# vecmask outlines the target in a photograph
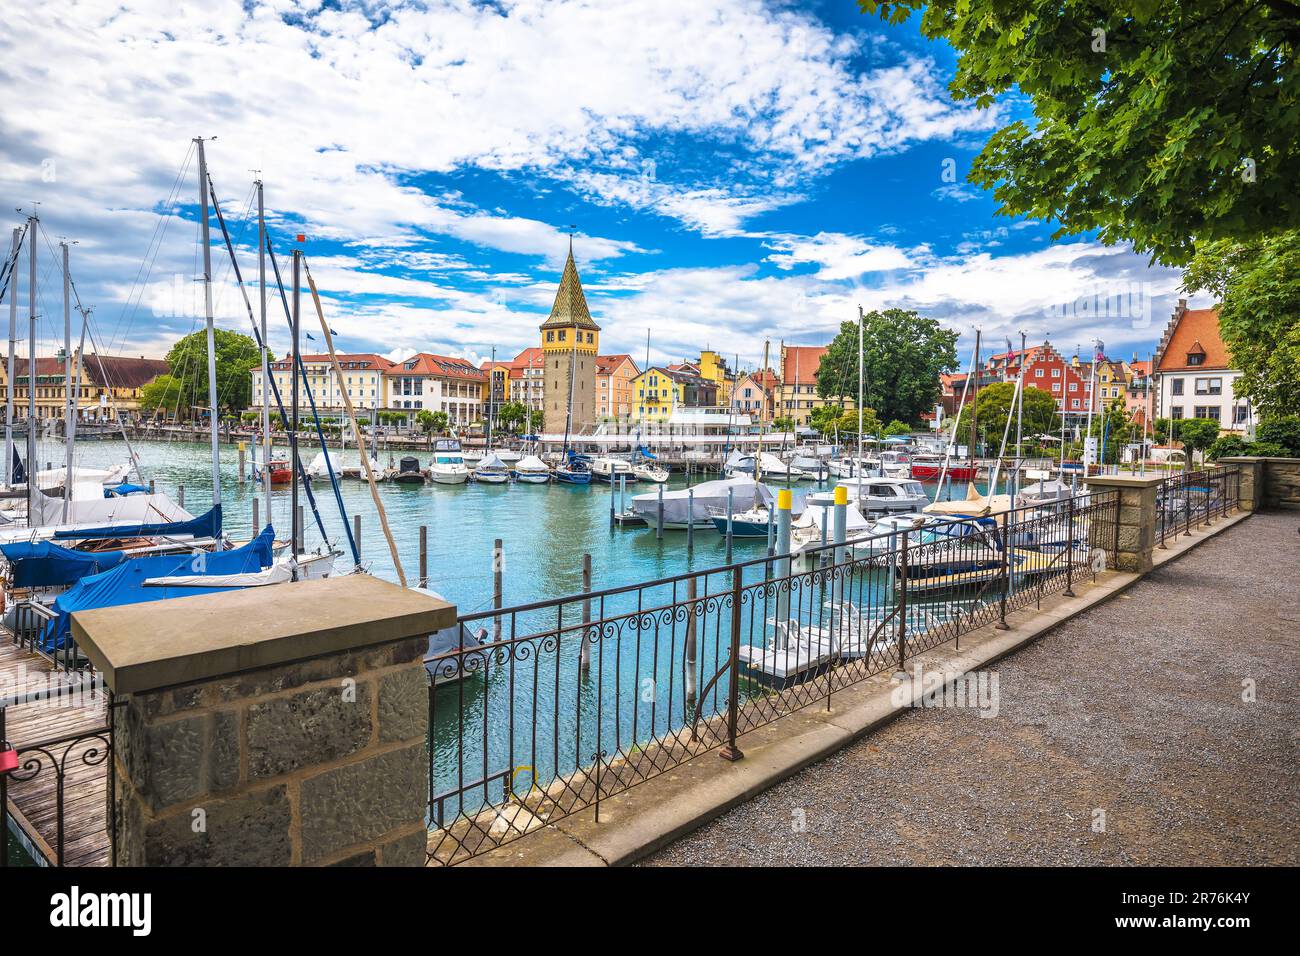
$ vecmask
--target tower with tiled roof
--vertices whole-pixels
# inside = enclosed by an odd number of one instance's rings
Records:
[[[600,328],[592,318],[585,298],[571,246],[550,315],[540,327],[541,345],[544,361],[543,386],[544,432],[563,433],[568,419],[570,432],[577,435],[596,421],[596,378]],[[572,397],[572,414],[568,417],[570,393]]]

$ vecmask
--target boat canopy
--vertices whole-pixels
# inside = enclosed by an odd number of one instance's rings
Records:
[[[652,460],[656,460],[657,456],[649,451],[644,445],[638,445],[636,448],[636,453],[641,457]]]
[[[103,491],[103,497],[107,498],[120,497],[125,497],[131,495],[150,493],[148,487],[129,483],[123,483],[113,487],[105,487]]]
[[[973,517],[982,517],[1005,513],[1013,508],[1010,495],[982,495],[971,482],[968,487],[966,498],[934,502],[924,507],[923,511],[928,514]]]
[[[507,470],[504,462],[494,452],[488,452],[478,463],[475,470],[488,472],[493,471],[503,471]]]
[[[534,455],[527,455],[515,464],[515,470],[532,473],[549,472],[549,467],[538,457]]]
[[[23,588],[69,585],[85,577],[111,569],[127,558],[126,553],[119,551],[94,553],[65,548],[48,541],[23,542],[0,545],[0,552],[10,564],[12,587]]]
[[[77,611],[157,601],[174,597],[231,590],[231,587],[190,587],[144,586],[149,579],[202,575],[230,575],[256,572],[272,564],[273,529],[269,524],[256,538],[241,547],[227,551],[139,557],[125,560],[104,572],[84,577],[55,600],[53,608],[57,616],[47,624],[41,640],[43,650],[48,654],[61,649],[68,636],[70,616]]]
[[[150,536],[173,536],[190,535],[197,538],[220,538],[222,529],[222,507],[218,504],[199,517],[187,520],[129,524],[121,524],[61,529],[54,532],[54,539],[128,538]],[[134,496],[115,500],[130,501],[147,496]]]
[[[707,521],[716,513],[727,508],[728,489],[732,489],[734,513],[739,513],[758,506],[770,506],[776,496],[765,484],[756,482],[749,478],[733,478],[703,482],[691,488],[664,493],[662,497],[664,504],[664,518],[666,522],[685,523],[689,516],[698,521]],[[660,495],[656,492],[633,496],[631,500],[632,507],[637,513],[652,518],[656,516]]]
[[[128,495],[124,497],[104,498],[101,490],[97,489],[93,497],[78,498],[74,496],[68,503],[68,513],[66,521],[63,516],[64,501],[39,491],[33,495],[35,519],[28,527],[53,527],[53,533],[82,526],[108,526],[154,522],[181,522],[194,520],[194,515],[182,508],[165,493]],[[88,537],[91,535],[67,535],[67,537]]]

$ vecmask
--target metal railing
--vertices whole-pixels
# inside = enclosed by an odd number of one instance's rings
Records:
[[[1240,467],[1234,465],[1174,473],[1162,481],[1157,489],[1156,542],[1162,547],[1167,547],[1167,542],[1181,534],[1190,534],[1195,527],[1209,523],[1216,517],[1222,517],[1236,509],[1239,495]]]
[[[56,640],[53,622],[57,622],[58,614],[49,607],[35,600],[21,600],[14,605],[13,636],[12,641],[16,646],[36,653],[50,660],[58,671],[75,672],[85,670],[89,665],[69,633],[61,642]]]
[[[599,816],[601,802],[714,749],[738,760],[742,735],[813,703],[830,702],[834,693],[884,671],[902,668],[911,657],[987,624],[1005,627],[1007,614],[1113,566],[1118,546],[1119,492],[1109,491],[1062,500],[1052,509],[1021,509],[982,520],[954,520],[731,564],[723,567],[460,617],[457,645],[425,660],[429,678],[431,863],[459,863],[591,806]]]

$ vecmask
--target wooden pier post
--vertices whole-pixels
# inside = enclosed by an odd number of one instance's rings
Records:
[[[591,645],[589,629],[591,618],[591,603],[589,598],[583,600],[582,622],[584,626],[581,633],[580,658],[580,672],[584,677],[589,673],[591,660]],[[591,554],[583,554],[582,575],[582,587],[584,595],[589,594],[591,590],[592,576]]]
[[[185,502],[185,489],[183,484],[178,485],[178,503],[181,508],[184,508]]]
[[[688,488],[688,513],[690,516],[687,526],[687,544],[688,554],[693,551],[694,524],[693,515],[694,517],[693,502],[693,488]]]
[[[503,581],[504,559],[503,543],[502,539],[495,539],[493,553],[493,609],[500,611],[503,606]],[[499,616],[494,619],[494,641],[501,641],[501,621]]]
[[[238,444],[238,484],[242,485],[245,481],[246,451],[246,443],[241,440]]]
[[[419,575],[418,579],[420,587],[428,587],[428,562],[427,539],[427,526],[422,525],[419,529]]]
[[[616,482],[611,479],[610,486],[609,517],[610,528],[613,528],[615,524],[616,504],[616,499],[617,495],[616,488]],[[619,474],[619,485],[622,482],[625,476]]]
[[[358,559],[362,553],[361,530],[361,515],[357,512],[353,517],[353,536],[357,549]]]

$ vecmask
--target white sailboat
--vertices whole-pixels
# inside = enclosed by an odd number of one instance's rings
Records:
[[[504,484],[509,482],[510,478],[509,470],[503,461],[494,452],[488,452],[479,462],[472,472],[475,482],[493,484]]]

